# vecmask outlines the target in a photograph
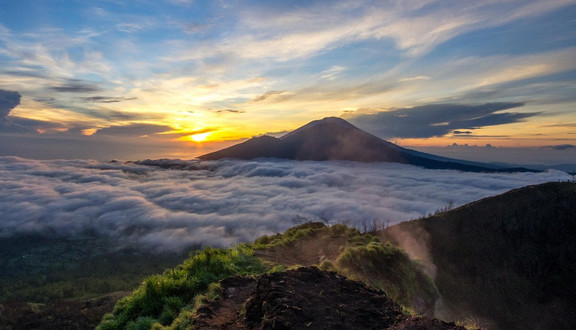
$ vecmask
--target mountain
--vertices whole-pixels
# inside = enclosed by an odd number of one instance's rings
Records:
[[[273,158],[322,161],[329,160],[344,160],[364,162],[392,162],[419,166],[431,169],[450,169],[479,172],[494,172],[535,171],[523,168],[510,168],[480,163],[463,161],[431,155],[403,148],[368,133],[356,127],[343,119],[335,117],[329,117],[321,120],[313,121],[279,138],[268,136],[260,136],[230,147],[197,157],[203,160],[214,160],[228,158],[240,159]]]
[[[382,240],[389,241],[408,252],[412,258],[421,260],[439,291],[443,308],[436,311],[436,316],[446,320],[455,319],[473,319],[491,329],[576,329],[576,317],[574,299],[576,292],[576,184],[571,182],[555,182],[516,189],[498,196],[486,198],[447,212],[424,219],[400,223],[378,233]]]

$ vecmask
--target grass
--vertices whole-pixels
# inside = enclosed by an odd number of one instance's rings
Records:
[[[383,290],[392,299],[408,308],[413,309],[421,313],[432,314],[438,294],[433,282],[425,273],[422,266],[417,262],[411,260],[405,252],[389,243],[382,243],[379,238],[368,233],[362,233],[358,230],[341,224],[328,226],[320,222],[307,222],[290,229],[284,233],[271,236],[265,236],[257,239],[253,245],[255,249],[274,251],[276,256],[284,254],[282,250],[295,251],[312,249],[321,250],[326,254],[334,256],[333,260],[325,259],[316,264],[320,269],[338,272],[348,277],[365,283],[373,287]],[[336,246],[332,244],[337,236],[343,244]],[[331,247],[338,251],[326,251]],[[311,251],[302,251],[303,256]]]
[[[211,291],[213,295],[217,287],[215,283],[227,277],[235,275],[243,275],[262,274],[267,270],[263,263],[257,258],[253,256],[253,249],[246,245],[240,245],[230,249],[220,249],[206,248],[195,253],[182,264],[159,275],[151,276],[131,295],[118,302],[112,314],[107,314],[98,328],[103,330],[114,329],[146,329],[170,325],[176,320],[180,320],[176,323],[182,323],[186,316],[193,312],[200,295]]]
[[[437,291],[429,277],[425,275],[422,267],[417,263],[411,260],[405,252],[389,243],[382,243],[378,237],[367,235],[360,235],[351,239],[346,245],[335,263],[335,270],[353,279],[361,281],[371,286],[381,289],[391,298],[402,305],[416,310],[420,313],[431,312],[438,295]]]

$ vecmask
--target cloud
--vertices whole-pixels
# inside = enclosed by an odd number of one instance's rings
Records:
[[[135,100],[138,98],[136,97],[118,97],[98,96],[92,96],[94,97],[89,97],[81,98],[84,100],[88,102],[99,103],[116,103],[126,101]]]
[[[15,116],[10,116],[10,122],[14,128],[21,128],[17,132],[24,133],[42,133],[40,134],[49,133],[54,133],[68,131],[69,127],[60,123],[37,120]]]
[[[478,105],[444,104],[427,105],[410,108],[404,108],[395,110],[364,114],[354,114],[346,116],[350,121],[361,128],[381,137],[388,138],[422,138],[445,135],[455,130],[468,129],[476,129],[487,126],[500,125],[519,122],[527,118],[535,116],[540,113],[514,113],[508,112],[496,113],[505,110],[520,107],[525,103],[513,102],[503,102],[501,103],[489,103]]]
[[[575,145],[567,144],[564,144],[560,145],[556,145],[543,147],[546,148],[556,150],[560,150],[560,151],[576,149],[576,147]]]
[[[268,91],[263,94],[257,97],[252,100],[253,103],[263,101],[268,99],[273,98],[285,92],[283,91]]]
[[[21,96],[18,92],[1,90],[0,88],[0,122],[5,121],[11,110],[18,106],[20,104]]]
[[[151,249],[174,250],[203,245],[224,246],[251,240],[262,235],[283,231],[293,225],[292,219],[297,215],[308,217],[324,217],[359,225],[363,222],[377,219],[394,223],[420,216],[453,202],[456,206],[525,185],[571,178],[563,172],[493,174],[427,170],[399,164],[339,162],[252,161],[217,161],[213,162],[170,160],[145,161],[140,163],[105,163],[87,160],[60,160],[42,161],[0,156],[0,238],[28,234],[68,238],[89,235],[113,238],[120,244],[145,246]]]
[[[237,114],[241,113],[245,113],[247,111],[236,109],[219,109],[221,110],[216,110],[215,112],[220,114],[221,113],[237,113]]]
[[[100,129],[95,132],[96,136],[100,135],[113,136],[143,136],[151,134],[155,134],[159,133],[168,132],[173,129],[169,126],[149,124],[130,124],[132,125],[118,126],[113,126]]]
[[[444,42],[473,31],[504,25],[517,20],[544,14],[570,4],[570,0],[550,1],[544,5],[536,0],[526,1],[516,6],[511,13],[508,4],[491,1],[472,6],[466,2],[421,1],[409,2],[405,1],[399,2],[362,0],[352,3],[345,1],[315,2],[290,6],[267,3],[266,6],[230,7],[237,12],[239,23],[236,33],[218,43],[205,45],[196,52],[185,52],[182,58],[197,57],[203,54],[208,57],[217,57],[225,54],[244,59],[274,59],[278,61],[285,61],[314,56],[339,47],[365,41],[387,42],[404,54],[413,57],[422,56]]]
[[[347,68],[344,66],[332,66],[332,67],[326,70],[321,73],[321,78],[327,80],[335,80],[340,77],[340,76]]]
[[[472,134],[472,132],[470,131],[462,131],[456,130],[452,132],[453,134],[457,135],[468,134]]]
[[[100,91],[101,89],[95,85],[79,82],[68,82],[70,83],[63,84],[59,86],[50,86],[48,89],[55,92],[68,93],[87,93]]]
[[[432,79],[428,76],[420,75],[419,76],[415,76],[403,78],[398,81],[402,82],[406,82],[417,81],[428,80]]]

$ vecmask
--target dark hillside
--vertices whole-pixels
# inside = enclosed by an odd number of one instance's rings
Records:
[[[576,328],[576,280],[576,183],[549,183],[517,189],[495,197],[487,198],[429,218],[402,223],[386,229],[379,236],[407,250],[412,257],[423,260],[429,273],[435,277],[435,283],[442,297],[446,309],[438,311],[437,316],[462,320],[471,318],[486,324],[492,324],[502,329],[563,329]]]

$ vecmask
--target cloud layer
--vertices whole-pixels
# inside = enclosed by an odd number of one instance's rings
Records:
[[[567,174],[560,172],[497,174],[465,173],[454,171],[435,171],[397,164],[363,164],[351,162],[237,161],[222,161],[210,162],[169,160],[147,161],[142,164],[126,163],[105,163],[83,160],[37,161],[14,157],[0,157],[0,238],[32,233],[53,237],[103,236],[117,239],[120,245],[142,245],[159,250],[179,250],[187,247],[204,245],[225,246],[287,229],[293,225],[292,219],[297,215],[308,217],[324,217],[357,225],[374,220],[388,221],[392,224],[424,215],[450,203],[460,205],[514,188],[541,182],[570,179]]]

